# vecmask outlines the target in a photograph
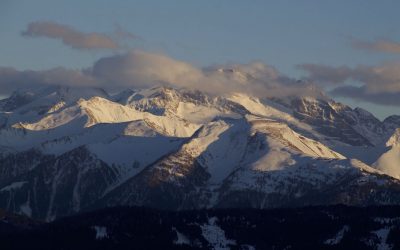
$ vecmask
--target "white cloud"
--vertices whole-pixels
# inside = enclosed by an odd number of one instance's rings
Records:
[[[400,105],[400,62],[392,62],[377,66],[367,66],[361,65],[353,68],[347,67],[332,67],[321,65],[309,64],[299,65],[300,68],[308,72],[307,80],[315,82],[323,86],[332,85],[339,86],[330,92],[334,95],[348,97],[373,103],[388,105]],[[345,82],[352,81],[361,86],[350,86]]]
[[[59,24],[54,22],[46,21],[39,21],[35,22],[31,22],[28,26],[26,30],[21,33],[23,36],[30,37],[44,37],[61,40],[64,44],[69,46],[75,49],[84,49],[88,50],[95,49],[116,49],[121,48],[116,38],[134,38],[134,36],[128,32],[124,31],[119,27],[115,32],[115,38],[111,35],[93,32],[89,33],[82,32],[75,29],[66,25]]]

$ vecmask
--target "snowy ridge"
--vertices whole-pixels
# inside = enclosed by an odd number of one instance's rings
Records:
[[[23,211],[31,215],[49,220],[93,206],[116,205],[138,205],[177,209],[216,207],[238,207],[247,206],[261,208],[310,204],[393,204],[400,203],[400,170],[398,162],[400,158],[399,133],[396,128],[398,120],[395,116],[381,122],[363,109],[352,109],[325,97],[315,98],[310,97],[278,99],[261,99],[240,93],[212,96],[196,91],[166,87],[157,87],[140,90],[126,90],[112,96],[99,89],[77,89],[61,87],[52,87],[35,91],[17,92],[7,99],[0,101],[3,111],[0,116],[0,174],[0,199],[5,201],[0,206]],[[235,77],[252,77],[236,71],[222,71]],[[12,183],[25,183],[17,188],[8,188]],[[35,194],[45,189],[46,194],[40,199]],[[97,185],[96,193],[88,191]]]

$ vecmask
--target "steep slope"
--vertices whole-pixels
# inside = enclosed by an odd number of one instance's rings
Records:
[[[340,203],[361,205],[399,202],[400,182],[358,161],[344,159],[344,157],[321,144],[298,134],[283,123],[247,115],[246,119],[214,121],[205,126],[177,151],[161,159],[154,164],[147,167],[142,172],[108,194],[98,205],[135,205],[157,207],[172,209],[187,209],[209,207],[255,207],[259,208],[324,204],[336,204]]]
[[[51,220],[58,216],[69,214],[80,211],[81,207],[86,207],[103,195],[107,188],[118,180],[118,171],[99,160],[83,147],[64,154],[56,158],[52,158],[42,162],[29,171],[15,177],[5,186],[0,189],[0,206],[9,211],[20,213],[37,218]]]
[[[321,141],[333,148],[340,150],[344,147],[350,148],[353,147],[373,147],[385,144],[386,140],[391,136],[395,129],[400,126],[400,120],[397,115],[389,117],[382,122],[369,112],[361,108],[357,108],[353,109],[346,105],[337,102],[325,96],[324,98],[312,97],[298,97],[272,98],[273,105],[279,104],[284,107],[292,119],[295,118],[298,122],[311,126],[311,130],[306,131],[315,136]],[[265,106],[269,104],[264,102]],[[298,125],[293,124],[295,128]]]

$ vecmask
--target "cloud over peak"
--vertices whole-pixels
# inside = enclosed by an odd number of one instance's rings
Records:
[[[0,68],[0,89],[3,94],[9,94],[13,89],[18,88],[47,85],[63,85],[79,87],[101,87],[107,89],[119,89],[128,88],[137,89],[151,87],[155,85],[169,85],[174,87],[197,90],[216,95],[237,92],[246,93],[260,97],[298,96],[313,95],[319,92],[314,88],[309,88],[304,84],[281,74],[274,68],[263,63],[257,62],[246,64],[225,65],[204,69],[196,67],[188,63],[168,57],[167,55],[136,50],[126,53],[100,58],[90,67],[80,70],[70,70],[63,68],[58,68],[42,71],[20,71],[10,68]]]
[[[125,86],[142,87],[147,87],[159,83],[166,82],[178,86],[185,86],[189,84],[194,84],[201,80],[202,74],[200,70],[187,63],[173,59],[163,54],[150,53],[136,50],[126,53],[102,58],[95,62],[92,68],[92,75],[97,78],[109,84],[116,84]]]
[[[31,22],[28,26],[26,30],[21,33],[23,36],[30,37],[44,37],[61,40],[64,44],[71,47],[75,49],[87,50],[96,49],[116,49],[121,48],[117,40],[111,36],[106,34],[93,32],[87,33],[79,31],[73,28],[66,25],[60,24],[54,22],[44,21],[38,21],[36,22]],[[118,31],[119,34],[123,31]],[[124,32],[126,37],[127,32]]]

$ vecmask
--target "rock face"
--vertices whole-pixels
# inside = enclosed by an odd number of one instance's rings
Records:
[[[128,90],[112,96],[99,89],[73,89],[61,87],[53,87],[34,92],[19,92],[0,102],[0,208],[41,219],[49,220],[81,211],[109,206],[134,205],[176,210],[208,208],[269,208],[337,204],[359,205],[400,204],[400,164],[397,154],[399,118],[393,115],[382,122],[363,109],[354,109],[326,98],[312,98],[260,99],[239,93],[215,97],[200,92],[162,87],[134,91]]]

